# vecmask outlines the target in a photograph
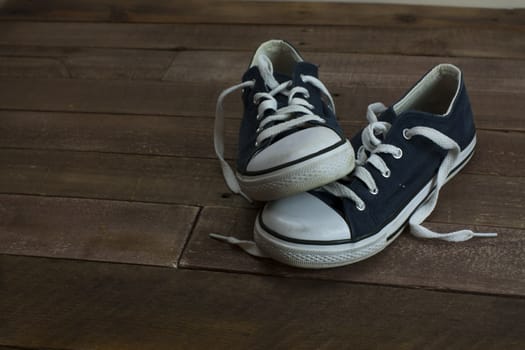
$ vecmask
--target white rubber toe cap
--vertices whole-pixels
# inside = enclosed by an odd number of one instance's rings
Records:
[[[261,221],[265,227],[281,236],[294,240],[307,241],[325,241],[342,240],[351,238],[350,230],[343,218],[335,211],[318,198],[306,192],[300,194],[267,203],[261,214]]]
[[[247,171],[254,172],[273,168],[308,156],[331,146],[341,141],[341,137],[335,131],[323,126],[312,127],[296,132],[285,137],[273,144],[269,146],[254,156],[247,166]]]

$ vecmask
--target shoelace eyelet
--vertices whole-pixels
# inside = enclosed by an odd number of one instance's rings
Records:
[[[378,193],[378,188],[375,188],[369,191],[372,195],[377,195]]]
[[[395,159],[399,159],[402,158],[403,154],[403,152],[400,148],[397,153],[393,154],[393,156]]]
[[[407,140],[410,140],[412,136],[408,135],[409,129],[407,129],[405,128],[402,133],[404,138]]]
[[[385,178],[389,178],[391,174],[391,171],[387,169],[383,174],[382,172],[382,176]]]
[[[254,147],[259,147],[260,143],[257,141],[255,141],[254,145],[256,146]]]
[[[356,209],[360,211],[364,211],[366,209],[366,205],[363,203],[358,203],[360,204],[356,204]]]

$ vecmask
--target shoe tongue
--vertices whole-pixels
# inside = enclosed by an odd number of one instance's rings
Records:
[[[301,80],[301,75],[305,75],[312,76],[316,78],[318,77],[318,68],[316,65],[303,61],[296,63],[294,69],[292,79],[295,87],[296,86],[302,86],[306,84]]]
[[[381,113],[379,117],[378,116],[379,121],[384,121],[389,123],[392,124],[397,117],[397,115],[394,110],[392,106],[390,106],[382,113]]]
[[[279,84],[284,82],[292,80],[291,79],[291,77],[285,74],[280,73],[275,71],[274,76],[275,79]]]
[[[318,75],[318,68],[317,66],[307,62],[302,61],[298,62],[294,65],[293,71],[290,75],[282,72],[274,71],[273,76],[278,83],[281,83],[292,80],[293,86],[303,86],[306,84],[301,80],[301,75],[307,75],[317,77]]]

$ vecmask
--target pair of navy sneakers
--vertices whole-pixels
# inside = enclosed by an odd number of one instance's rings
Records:
[[[467,230],[445,233],[435,233],[421,225],[435,207],[441,187],[464,167],[474,153],[476,135],[471,108],[461,71],[452,64],[440,64],[429,71],[397,102],[389,108],[378,102],[368,106],[367,117],[368,125],[348,142],[336,119],[334,102],[328,90],[319,79],[317,66],[304,61],[295,48],[283,40],[269,40],[258,48],[241,83],[224,91],[218,98],[214,133],[215,147],[228,188],[250,200],[269,201],[256,218],[253,242],[214,234],[210,236],[238,246],[253,256],[268,257],[289,265],[306,268],[326,268],[347,265],[367,258],[386,248],[408,225],[412,234],[420,238],[434,238],[450,241],[464,241],[476,236],[491,237],[494,233],[477,233]],[[224,117],[222,106],[225,96],[241,88],[244,112],[239,135],[237,164],[235,173],[224,159],[223,138]]]

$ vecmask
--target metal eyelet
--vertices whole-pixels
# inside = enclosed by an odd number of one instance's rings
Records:
[[[391,176],[391,172],[388,168],[383,174],[382,172],[382,176],[385,178],[389,178]]]
[[[378,189],[377,187],[369,191],[372,195],[377,195],[378,193]]]
[[[407,140],[410,140],[412,136],[408,135],[409,129],[407,129],[405,128],[402,133],[404,138]]]
[[[260,128],[259,126],[256,130],[256,132],[257,134],[261,132],[262,130],[261,126]]]
[[[256,141],[255,140],[255,145],[254,143],[255,147],[259,147],[260,143]]]
[[[366,205],[363,203],[358,203],[360,204],[356,204],[356,209],[360,211],[364,211],[366,209]]]
[[[398,152],[394,154],[393,153],[393,157],[396,159],[398,159],[402,158],[403,154],[403,151],[400,149],[398,149]]]

